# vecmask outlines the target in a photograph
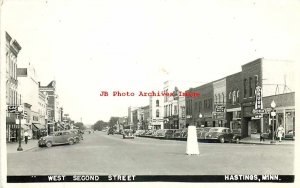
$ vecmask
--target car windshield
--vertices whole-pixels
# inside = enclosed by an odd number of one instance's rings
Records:
[[[222,132],[222,129],[214,128],[212,128],[208,131],[211,132]]]

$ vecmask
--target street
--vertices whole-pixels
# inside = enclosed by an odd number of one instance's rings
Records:
[[[191,156],[185,155],[186,145],[186,141],[163,140],[147,138],[123,139],[121,135],[108,135],[104,132],[95,131],[97,132],[89,134],[84,134],[84,140],[77,144],[69,145],[54,146],[50,148],[35,148],[28,151],[17,153],[8,153],[7,160],[8,175],[51,175],[55,174],[64,175],[113,175],[117,174],[136,175],[213,175],[236,174],[270,174],[293,175],[294,163],[294,145],[257,145],[225,143],[226,144],[214,143],[199,143],[200,156]]]

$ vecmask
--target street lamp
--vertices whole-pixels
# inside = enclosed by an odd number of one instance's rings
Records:
[[[199,114],[200,122],[200,126],[201,128],[202,117],[203,117],[201,113]]]
[[[17,149],[17,151],[23,151],[22,147],[21,146],[21,118],[23,111],[23,107],[20,105],[17,110],[18,110],[19,122],[19,128],[18,133],[19,141],[19,145]]]
[[[271,112],[272,120],[272,139],[271,143],[275,143],[274,137],[275,133],[274,118],[276,115],[275,109],[276,105],[275,101],[274,100],[271,102],[271,106],[272,110]]]

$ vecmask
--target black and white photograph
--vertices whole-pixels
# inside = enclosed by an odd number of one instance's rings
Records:
[[[0,68],[0,107],[1,163],[0,167],[1,187],[60,186],[64,187],[85,186],[119,186],[152,185],[219,186],[244,185],[260,186],[297,187],[297,167],[296,132],[300,128],[296,116],[296,91],[299,85],[300,27],[300,0],[103,0],[0,0],[1,39]]]

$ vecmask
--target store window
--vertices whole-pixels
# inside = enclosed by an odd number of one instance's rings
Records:
[[[293,111],[288,111],[287,113],[286,111],[285,118],[286,118],[285,121],[285,134],[292,134],[295,130],[295,112]]]

